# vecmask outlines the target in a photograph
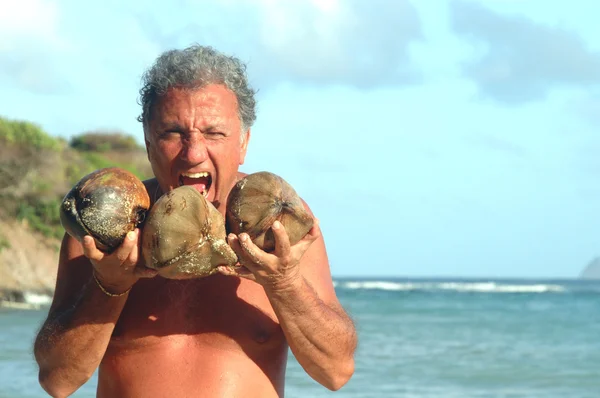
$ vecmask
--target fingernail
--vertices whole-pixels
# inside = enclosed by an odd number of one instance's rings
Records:
[[[248,237],[248,235],[244,233],[243,233],[239,235],[240,240],[244,242],[247,241]]]
[[[87,235],[83,237],[83,243],[88,244],[88,245],[92,243],[93,238],[91,236]]]
[[[273,223],[273,226],[272,224],[273,229],[279,229],[281,227],[281,223],[277,220]]]
[[[136,239],[135,238],[135,232],[133,231],[131,231],[127,233],[127,239],[132,240]]]
[[[232,233],[231,232],[228,236],[228,239],[231,240],[235,239],[235,235]]]

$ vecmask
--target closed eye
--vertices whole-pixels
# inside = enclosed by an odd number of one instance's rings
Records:
[[[175,130],[169,130],[159,133],[159,138],[168,140],[171,139],[179,139],[182,135],[183,134],[181,131]]]
[[[206,131],[208,132],[204,132],[204,136],[209,139],[218,139],[223,138],[227,136],[225,133],[218,131]]]

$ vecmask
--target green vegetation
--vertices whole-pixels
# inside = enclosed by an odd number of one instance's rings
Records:
[[[60,199],[53,199],[49,200],[34,201],[33,203],[20,203],[17,208],[16,213],[17,220],[26,220],[29,226],[33,229],[41,233],[47,237],[53,237],[59,239],[62,237],[63,233],[59,217],[59,208],[61,201]]]
[[[138,168],[139,167],[132,163],[123,162],[116,160],[112,160],[107,158],[103,156],[99,153],[90,152],[88,153],[84,153],[83,157],[87,162],[91,169],[90,172],[99,169],[109,167],[119,167],[123,169],[127,170],[131,172],[142,179],[144,179],[145,173]],[[150,177],[147,174],[145,177],[146,178]]]
[[[144,149],[138,145],[138,144],[133,137],[118,133],[112,133],[90,132],[73,138],[70,143],[70,146],[75,149],[82,151],[94,151],[98,152],[119,151],[134,151]]]
[[[43,149],[58,150],[63,146],[60,140],[52,137],[45,133],[38,125],[25,121],[17,121],[0,118],[0,141],[4,141],[4,144],[21,146],[26,145],[34,149]]]
[[[120,167],[133,173],[142,180],[151,177],[152,173],[144,149],[138,145],[134,138],[121,133],[101,132],[91,132],[74,137],[68,145],[64,140],[50,136],[38,126],[30,122],[9,120],[0,117],[0,218],[5,217],[14,218],[26,223],[33,229],[50,238],[60,238],[64,232],[59,219],[59,207],[64,196],[78,180],[95,170],[107,167]],[[7,240],[0,236],[0,251],[9,244]]]
[[[0,235],[0,252],[1,252],[5,249],[7,249],[11,247],[11,246],[8,240],[4,236]]]

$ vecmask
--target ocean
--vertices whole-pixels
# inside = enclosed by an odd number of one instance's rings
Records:
[[[287,372],[286,397],[446,397],[577,398],[600,397],[600,281],[560,280],[505,280],[376,278],[372,279],[336,279],[336,289],[341,302],[355,320],[359,336],[355,373],[351,381],[338,392],[330,392],[309,378],[291,355]],[[31,351],[33,338],[46,313],[43,307],[37,310],[0,308],[0,398],[45,397],[37,382],[37,370]],[[95,397],[95,376],[72,396],[77,397]]]

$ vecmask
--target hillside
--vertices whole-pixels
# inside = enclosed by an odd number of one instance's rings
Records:
[[[70,142],[50,136],[38,126],[25,121],[8,120],[0,117],[0,300],[21,301],[24,293],[51,293],[54,287],[59,245],[64,232],[59,220],[58,209],[63,197],[80,178],[96,169],[113,166],[121,167],[134,173],[141,179],[150,178],[151,170],[144,148],[138,145],[133,138],[122,133],[106,132],[88,132],[75,137]]]

